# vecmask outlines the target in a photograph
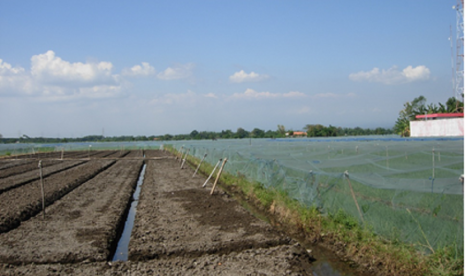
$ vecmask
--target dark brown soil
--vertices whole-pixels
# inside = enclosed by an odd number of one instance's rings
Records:
[[[36,180],[40,180],[40,174],[39,172],[38,161],[33,162],[35,166],[34,170],[31,170],[28,165],[23,173],[18,172],[18,170],[21,166],[12,168],[17,172],[7,177],[0,179],[0,194],[9,190],[29,183]],[[84,163],[84,161],[69,161],[45,160],[41,163],[42,169],[42,174],[43,178],[45,178],[52,175],[66,170]],[[8,172],[12,169],[7,169]]]
[[[108,259],[111,245],[116,238],[118,222],[123,215],[137,180],[143,161],[127,161],[121,160],[97,176],[81,185],[72,192],[63,197],[48,208],[45,219],[40,215],[22,223],[20,227],[0,236],[0,262],[7,263],[74,263],[86,260],[93,261],[104,261]]]
[[[23,221],[39,213],[42,209],[42,197],[40,180],[37,180],[0,194],[0,233],[6,232],[18,226]],[[44,179],[44,183],[45,205],[48,206],[58,199],[86,181],[90,179],[106,168],[114,162],[109,160],[96,160],[87,162],[81,165],[53,175]]]
[[[4,229],[0,237],[0,275],[228,275],[312,275],[312,258],[300,244],[253,216],[226,193],[219,188],[210,196],[210,184],[207,189],[200,188],[206,178],[199,176],[192,178],[193,170],[187,165],[181,171],[179,161],[161,151],[145,150],[134,150],[120,159],[123,154],[118,151],[101,158],[106,160],[92,160],[46,177],[47,212],[44,220],[41,212],[40,189],[37,181],[22,185],[0,194],[1,221]],[[129,262],[110,262],[112,249],[116,244],[116,236],[123,221],[144,160],[147,165],[129,247]]]

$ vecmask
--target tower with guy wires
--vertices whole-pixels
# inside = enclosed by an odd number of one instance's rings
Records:
[[[455,98],[458,100],[462,100],[464,91],[464,12],[463,14],[464,0],[457,0],[457,4],[452,8],[456,10],[456,45],[455,78],[454,82]]]

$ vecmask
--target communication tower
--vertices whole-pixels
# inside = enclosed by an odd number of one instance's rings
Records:
[[[452,8],[456,10],[456,46],[455,79],[455,97],[457,100],[463,100],[464,86],[464,15],[463,11],[464,5],[464,0],[457,0],[457,5]]]

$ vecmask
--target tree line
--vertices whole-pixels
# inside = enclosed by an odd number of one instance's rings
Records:
[[[0,134],[0,143],[57,143],[80,142],[119,142],[142,141],[150,141],[154,140],[157,136],[123,136],[107,137],[100,135],[91,135],[82,137],[74,138],[58,138],[36,137],[30,137],[26,135],[22,135],[21,137],[17,138],[2,138]]]
[[[100,135],[92,135],[75,138],[59,138],[31,137],[24,135],[18,138],[3,138],[0,133],[0,143],[57,143],[80,142],[119,142],[142,141],[160,141],[183,140],[201,140],[232,139],[255,138],[279,138],[294,137],[293,130],[287,129],[282,125],[278,125],[277,130],[266,130],[255,128],[250,131],[240,127],[235,131],[227,129],[220,132],[206,131],[200,131],[194,130],[188,134],[181,134],[173,135],[169,134],[154,136],[120,136],[108,137]],[[306,125],[304,129],[308,137],[323,137],[346,136],[371,135],[378,135],[393,134],[392,129],[380,128],[372,129],[356,127],[354,128],[344,128],[317,124],[315,125]]]
[[[172,135],[168,134],[157,137],[160,140],[202,140],[209,139],[213,140],[218,139],[232,139],[255,138],[279,138],[294,137],[294,131],[290,129],[287,130],[283,125],[278,125],[277,130],[266,130],[255,128],[250,131],[248,131],[242,128],[238,128],[234,133],[232,130],[223,130],[220,132],[213,132],[193,130],[190,134]],[[380,135],[393,134],[393,129],[381,128],[381,127],[373,129],[356,127],[354,128],[345,128],[330,126],[324,126],[320,124],[315,125],[307,125],[303,128],[307,134],[307,137],[324,137],[347,136],[372,135]]]

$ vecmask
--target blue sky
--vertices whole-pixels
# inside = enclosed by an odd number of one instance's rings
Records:
[[[307,124],[319,124],[345,127],[392,128],[404,103],[424,94],[429,103],[444,102],[453,95],[450,40],[450,25],[455,39],[456,14],[452,7],[456,1],[423,0],[419,1],[167,1],[82,1],[0,1],[0,133],[5,137],[17,137],[24,134],[33,137],[77,137],[103,134],[107,136],[180,134],[198,130],[216,131],[259,128],[276,130],[279,123],[289,129],[300,130]]]

